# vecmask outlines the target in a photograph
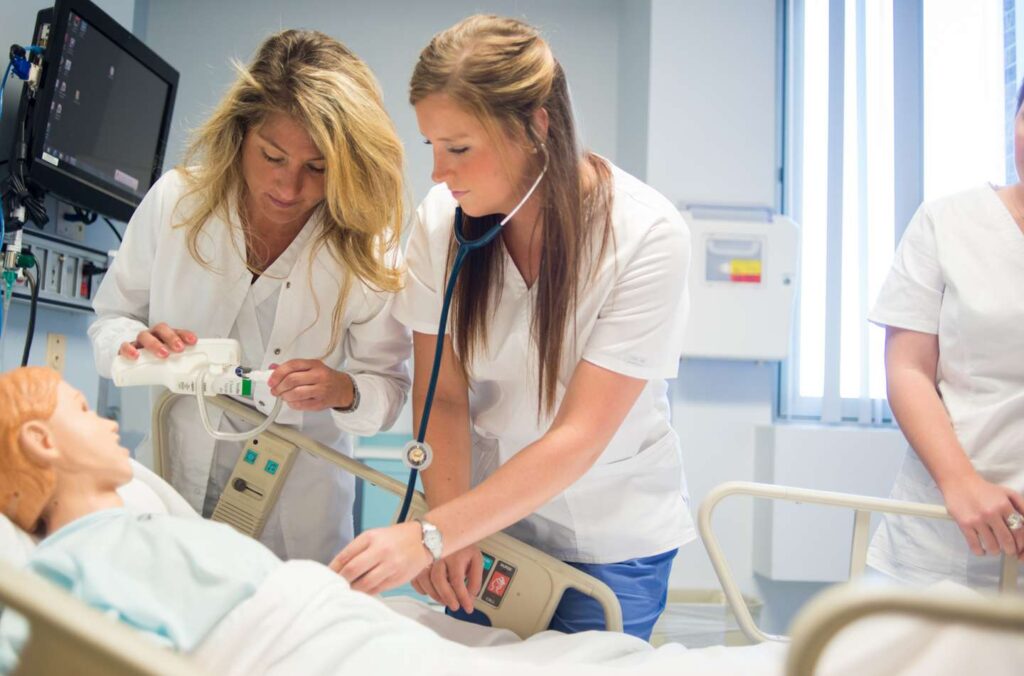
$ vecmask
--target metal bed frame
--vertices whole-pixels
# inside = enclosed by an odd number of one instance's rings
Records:
[[[710,560],[739,626],[750,641],[758,643],[766,641],[786,641],[788,637],[764,633],[756,626],[713,530],[711,521],[714,510],[725,499],[732,496],[745,496],[798,503],[850,508],[854,510],[850,567],[850,579],[854,580],[860,577],[865,569],[869,539],[870,516],[874,512],[907,515],[944,520],[953,520],[947,510],[939,505],[913,503],[825,491],[747,482],[727,482],[714,488],[700,505],[698,516],[698,528]],[[1016,559],[1003,555],[999,588],[1002,593],[1016,591],[1018,564]],[[914,595],[893,594],[893,606],[907,607]],[[930,602],[921,607],[937,611],[949,607],[938,602]],[[1020,611],[1024,613],[1024,597],[1010,601],[1019,605]],[[979,617],[970,604],[965,604],[971,617]],[[857,604],[853,598],[837,597],[841,603],[846,602]],[[868,598],[868,591],[857,591]],[[885,593],[871,598],[886,598]],[[935,616],[945,620],[941,612]]]

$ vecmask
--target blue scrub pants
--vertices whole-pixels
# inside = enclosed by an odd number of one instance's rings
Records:
[[[648,641],[655,623],[665,608],[669,576],[672,562],[677,553],[677,549],[658,555],[607,564],[588,564],[571,562],[567,564],[606,583],[616,595],[622,608],[624,632]],[[605,629],[604,614],[600,604],[595,600],[573,589],[568,589],[564,594],[550,622],[549,629],[570,633]],[[447,614],[459,619],[479,624],[489,624],[481,613],[466,614],[461,608],[454,612],[446,610]]]

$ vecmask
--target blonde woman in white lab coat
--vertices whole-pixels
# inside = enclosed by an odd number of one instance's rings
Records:
[[[984,185],[922,205],[905,231],[893,264],[869,320],[886,327],[885,361],[890,405],[910,445],[891,496],[897,499],[946,505],[955,523],[888,515],[872,540],[868,562],[874,569],[901,582],[922,585],[948,578],[970,586],[993,587],[998,582],[998,554],[1024,559],[1024,370],[1024,186],[1019,182],[1003,187]],[[1024,91],[1022,87],[1015,122],[1015,156],[1018,175],[1024,177]]]
[[[267,414],[278,396],[286,402],[278,419],[344,454],[351,453],[350,434],[370,435],[391,425],[404,403],[410,382],[405,364],[411,347],[407,331],[390,316],[391,299],[401,284],[397,244],[403,217],[402,147],[382,104],[378,85],[366,65],[337,41],[318,32],[286,30],[269,37],[195,136],[184,166],[168,172],[153,186],[131,219],[123,244],[94,301],[98,319],[89,329],[100,374],[108,377],[115,354],[135,359],[143,349],[164,357],[201,338],[236,338],[242,345],[243,365],[276,371],[263,391],[257,390],[254,405]],[[328,561],[352,536],[353,478],[326,461],[299,454],[260,540],[282,557]],[[243,447],[237,442],[214,441],[203,430],[194,401],[183,401],[171,412],[169,480],[197,510],[210,515]],[[244,429],[249,426],[219,413],[213,422],[222,429]]]
[[[415,332],[414,411],[417,419],[423,410],[446,279],[451,266],[457,208],[463,210],[465,236],[476,239],[507,214],[512,217],[497,239],[467,258],[456,286],[432,415],[426,435],[436,454],[423,479],[430,510],[421,524],[407,523],[363,534],[331,564],[359,589],[374,592],[414,579],[413,586],[456,610],[471,611],[483,577],[478,540],[501,529],[607,582],[622,603],[625,631],[646,638],[664,606],[669,574],[677,548],[696,537],[687,505],[679,439],[671,424],[666,380],[676,377],[688,307],[689,231],[678,210],[652,188],[578,145],[564,72],[535,28],[512,19],[476,15],[437,35],[422,53],[411,80],[411,97],[422,133],[433,151],[435,187],[421,204],[407,246],[408,279],[395,304],[395,315]],[[604,628],[603,614],[594,601],[570,591],[558,606],[550,628],[570,632]],[[503,593],[505,579],[496,574],[488,584]],[[521,202],[540,174],[537,191]]]

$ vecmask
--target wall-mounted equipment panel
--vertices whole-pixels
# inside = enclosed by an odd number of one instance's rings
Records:
[[[38,296],[40,304],[92,312],[92,300],[107,267],[107,254],[101,251],[72,244],[44,234],[25,231],[22,245],[36,257],[37,267],[31,271],[38,278],[40,286]],[[25,279],[14,288],[13,299],[26,301],[30,300],[30,287]]]

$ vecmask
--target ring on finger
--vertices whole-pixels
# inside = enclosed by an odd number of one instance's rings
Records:
[[[1024,529],[1024,516],[1017,512],[1013,512],[1005,518],[1006,526],[1012,531],[1018,531]]]

